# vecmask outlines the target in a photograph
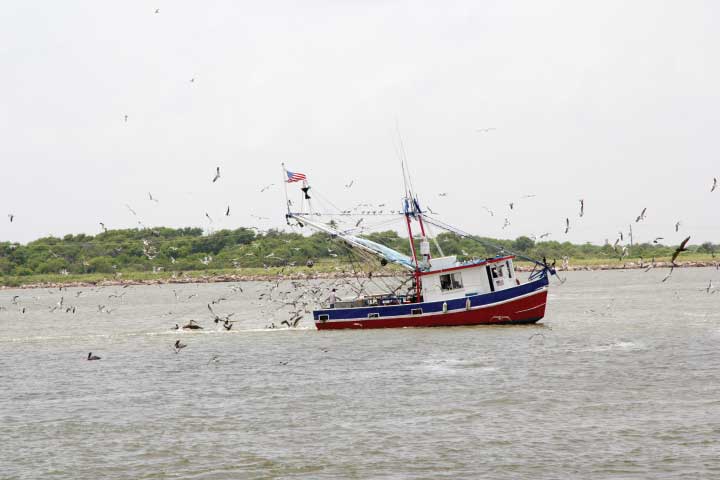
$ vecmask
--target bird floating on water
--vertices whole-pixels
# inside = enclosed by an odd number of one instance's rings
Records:
[[[100,360],[102,358],[96,355],[92,355],[92,352],[89,352],[87,358],[88,361]]]

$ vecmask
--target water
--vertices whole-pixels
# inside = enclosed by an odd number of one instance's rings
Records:
[[[720,295],[702,291],[711,278],[720,285],[720,272],[710,269],[678,269],[666,283],[659,283],[668,271],[571,272],[565,285],[553,284],[546,318],[541,325],[521,326],[317,332],[306,319],[295,329],[264,330],[267,323],[285,318],[256,297],[268,284],[243,284],[244,293],[231,292],[229,284],[54,290],[16,290],[0,292],[0,388],[0,478],[38,479],[260,478],[497,479],[580,478],[593,479],[662,478],[720,478],[720,353]],[[212,322],[205,304],[223,295],[229,299],[214,306],[219,313],[236,312],[234,329],[227,333]],[[207,328],[201,332],[178,332],[169,329],[194,317]],[[77,313],[48,312],[61,296]],[[171,347],[177,338],[189,346],[177,355]],[[104,357],[99,362],[85,361],[88,351]],[[98,303],[114,309],[110,314],[98,312]]]

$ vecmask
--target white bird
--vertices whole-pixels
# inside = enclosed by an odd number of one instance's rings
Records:
[[[264,187],[260,190],[260,193],[262,193],[270,188],[276,184],[270,184]]]
[[[354,182],[354,180],[351,180],[349,184],[345,184],[345,188],[351,188]]]
[[[134,215],[137,216],[137,213],[127,204],[125,204],[126,208]]]

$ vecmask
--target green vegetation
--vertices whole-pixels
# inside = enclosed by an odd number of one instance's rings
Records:
[[[207,235],[199,228],[156,228],[107,231],[96,236],[68,235],[62,238],[46,237],[23,245],[6,242],[0,243],[0,285],[16,285],[49,281],[94,281],[115,277],[137,280],[168,278],[179,274],[196,276],[238,273],[246,275],[263,274],[270,275],[283,272],[331,271],[353,267],[357,269],[360,255],[337,240],[322,232],[307,236],[273,230],[258,235],[250,229],[223,230]],[[574,265],[618,264],[620,254],[610,245],[599,246],[590,244],[578,245],[553,241],[536,242],[526,236],[512,240],[478,238],[508,251],[535,258],[560,259],[566,255]],[[471,239],[444,232],[437,237],[437,242],[445,255],[457,255],[460,259],[489,257],[499,253]],[[669,260],[675,247],[644,243],[629,247],[625,261],[644,259]],[[366,237],[409,255],[410,249],[408,241],[393,230],[370,234]],[[690,247],[690,251],[683,254],[683,260],[711,260],[720,245],[707,243]],[[309,259],[315,263],[311,270],[306,265]],[[437,247],[432,244],[433,255],[438,255]]]

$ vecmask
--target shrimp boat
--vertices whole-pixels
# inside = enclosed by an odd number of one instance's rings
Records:
[[[311,228],[343,241],[348,248],[378,257],[382,266],[392,262],[406,270],[408,289],[401,293],[394,289],[382,294],[360,294],[351,299],[338,299],[313,311],[313,319],[318,330],[486,325],[529,324],[537,322],[544,317],[547,299],[550,275],[556,275],[556,270],[544,260],[540,261],[498,249],[501,253],[492,258],[459,261],[456,255],[443,255],[440,245],[435,241],[437,256],[431,256],[429,229],[433,226],[482,243],[480,239],[453,227],[426,213],[410,187],[406,168],[404,164],[405,193],[400,209],[391,213],[401,219],[407,232],[411,255],[407,255],[357,234],[353,229],[343,230],[333,221],[326,223],[318,220],[323,214],[313,212],[310,206],[310,187],[302,174],[301,212],[292,212],[289,199],[286,217],[287,225]],[[536,265],[525,282],[520,280],[515,269],[514,260],[519,257]],[[283,165],[286,187],[298,174],[286,171]],[[339,215],[350,215],[350,211],[342,211]]]

